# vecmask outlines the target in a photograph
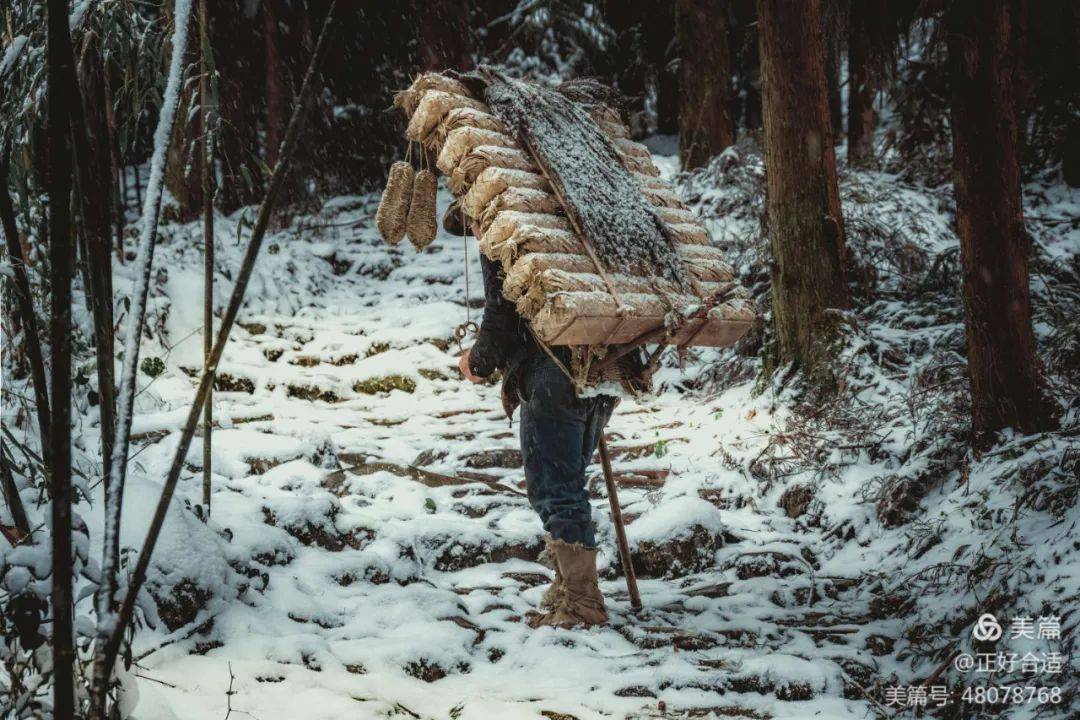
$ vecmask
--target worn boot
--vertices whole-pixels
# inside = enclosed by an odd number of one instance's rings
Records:
[[[556,553],[553,546],[554,540],[549,534],[545,539],[545,547],[540,556],[541,562],[554,570],[555,575],[552,583],[545,591],[539,604],[541,609],[553,609],[562,593],[563,589],[563,578],[559,566]]]
[[[550,547],[554,552],[555,561],[562,576],[562,591],[556,599],[554,607],[551,611],[533,616],[529,622],[532,627],[548,626],[564,628],[579,626],[591,626],[606,623],[608,619],[602,595],[599,588],[596,567],[597,549],[588,549],[580,544],[572,544],[555,539],[550,542]]]

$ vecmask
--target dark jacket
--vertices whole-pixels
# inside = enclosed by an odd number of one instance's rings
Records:
[[[488,377],[498,370],[503,375],[502,398],[504,407],[509,417],[519,403],[520,376],[524,361],[533,354],[543,352],[531,335],[526,324],[517,312],[514,304],[504,298],[501,291],[502,283],[502,274],[497,264],[482,254],[480,258],[483,274],[485,297],[484,313],[470,357],[470,371],[480,377]]]
[[[470,357],[470,371],[480,377],[488,377],[498,370],[503,374],[502,401],[508,417],[512,415],[527,387],[528,380],[524,376],[535,356],[546,354],[531,334],[525,320],[520,317],[514,305],[503,297],[501,292],[503,277],[497,264],[481,254],[485,294],[485,307],[483,316]],[[649,389],[651,373],[647,368],[638,350],[621,358],[613,370],[627,392],[636,394]],[[563,345],[548,348],[566,369],[573,366],[569,349]]]

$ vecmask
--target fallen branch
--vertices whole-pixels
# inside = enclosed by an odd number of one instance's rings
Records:
[[[111,668],[118,656],[125,629],[132,619],[136,600],[146,578],[147,570],[177,484],[216,371],[241,305],[268,226],[274,203],[295,148],[304,107],[312,89],[315,70],[324,53],[337,2],[332,1],[293,108],[293,112],[254,227],[209,359],[200,381],[142,549],[135,567],[116,622],[109,635],[103,651],[104,668]],[[98,707],[99,718],[104,719],[105,707]],[[130,415],[127,420],[130,427]]]

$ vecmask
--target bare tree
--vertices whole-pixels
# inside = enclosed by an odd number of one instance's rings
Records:
[[[1024,228],[1017,146],[1017,75],[1023,29],[1021,0],[957,0],[946,15],[952,95],[951,120],[954,145],[954,176],[963,278],[963,291],[972,400],[972,428],[975,447],[988,447],[999,430],[1010,427],[1025,433],[1043,430],[1054,426],[1053,413],[1044,393],[1031,323],[1028,259],[1031,244]]]
[[[773,255],[772,276],[773,317],[777,343],[777,363],[793,362],[806,371],[815,371],[826,359],[832,330],[827,310],[847,307],[848,299],[843,269],[844,243],[826,79],[823,68],[824,47],[820,19],[820,0],[758,0],[758,30],[762,71],[768,231]]]
[[[679,0],[676,7],[676,23],[679,54],[679,84],[681,99],[679,119],[680,160],[683,169],[693,169],[707,164],[710,159],[734,143],[736,130],[731,82],[731,56],[729,38],[729,14],[726,0]]]

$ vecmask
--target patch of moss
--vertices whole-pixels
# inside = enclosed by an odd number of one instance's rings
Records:
[[[423,378],[430,380],[447,380],[450,378],[444,373],[436,369],[422,368],[417,371]]]
[[[341,356],[330,361],[331,365],[339,366],[350,365],[356,362],[358,357],[356,353],[350,353]]]
[[[219,372],[215,375],[214,382],[214,388],[216,391],[229,392],[242,392],[250,394],[254,393],[255,386],[253,381],[247,378],[236,377],[226,373]]]
[[[341,398],[333,391],[313,385],[289,384],[287,387],[287,396],[312,401],[319,400],[330,403],[340,402]]]
[[[358,393],[370,395],[395,390],[399,390],[410,394],[416,390],[416,382],[410,378],[399,375],[389,375],[387,376],[374,377],[365,380],[359,381],[353,385],[353,390]]]
[[[383,342],[375,342],[370,345],[365,354],[366,357],[371,357],[378,354],[384,353],[390,349],[389,343]]]

